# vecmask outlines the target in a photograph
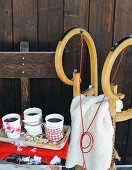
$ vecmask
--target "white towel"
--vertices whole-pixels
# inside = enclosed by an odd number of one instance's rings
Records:
[[[112,139],[114,131],[113,128],[108,108],[109,108],[108,101],[106,97],[105,99],[101,106],[99,110],[96,118],[91,127],[89,131],[93,136],[94,140],[94,144],[92,149],[90,152],[85,154],[86,165],[88,170],[107,170],[110,166],[112,155]],[[67,168],[71,168],[77,165],[83,166],[83,162],[82,153],[80,147],[80,139],[82,132],[81,118],[80,107],[80,97],[78,96],[72,100],[70,112],[71,112],[71,124],[72,130],[70,140],[66,162],[66,166]],[[84,124],[84,129],[86,130],[92,120],[99,105],[99,104],[104,96],[105,95],[96,96],[98,97],[92,96],[87,96],[81,95],[82,101],[82,108]],[[87,136],[86,136],[83,141],[83,145],[87,147],[88,141],[88,140]],[[118,108],[118,110],[121,109],[122,105],[120,101],[119,103],[121,104],[117,104]]]

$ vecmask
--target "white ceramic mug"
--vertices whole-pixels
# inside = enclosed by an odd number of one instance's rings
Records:
[[[58,127],[62,130],[63,130],[64,118],[61,114],[53,113],[55,114],[50,114],[45,117],[46,125],[49,127]]]
[[[30,124],[34,124],[32,125],[38,124],[41,120],[42,122],[42,110],[40,108],[32,107],[33,108],[29,108],[24,111],[24,119],[25,123]]]
[[[33,108],[29,108],[24,111],[24,118],[23,122],[25,123],[24,127],[29,135],[34,136],[41,134],[42,134],[42,124],[41,126],[42,118],[42,110],[40,108],[32,107]]]
[[[8,138],[14,139],[18,139],[20,138],[21,128],[20,119],[20,115],[19,115],[15,113],[11,113],[6,115],[2,118],[3,125],[3,129],[4,127],[5,133],[6,133]]]

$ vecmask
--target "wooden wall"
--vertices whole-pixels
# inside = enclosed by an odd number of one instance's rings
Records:
[[[19,43],[26,40],[30,42],[30,51],[55,51],[58,42],[66,31],[74,27],[81,27],[89,31],[94,40],[97,49],[98,59],[99,87],[100,94],[101,92],[101,86],[100,84],[102,67],[106,57],[113,43],[131,34],[132,34],[132,0],[0,0],[0,51],[19,51]],[[49,113],[57,112],[63,114],[65,117],[65,123],[70,125],[70,113],[69,115],[70,104],[72,97],[72,88],[63,84],[59,79],[30,79],[31,93],[31,106],[34,106],[42,108],[44,116]],[[21,113],[20,81],[19,79],[0,79],[0,117],[10,112],[16,112]],[[132,80],[131,76],[132,68],[132,51],[130,47],[126,52],[115,82],[119,84],[119,90],[127,95],[124,101],[124,108],[126,109],[131,107],[132,103]],[[121,123],[118,123],[116,137],[116,147],[122,159],[122,163],[132,163],[132,120]],[[65,50],[64,57],[64,66],[66,69],[71,68],[78,68],[79,62],[79,37],[75,37],[68,44]],[[90,78],[89,71],[89,61],[87,49],[84,47],[84,55],[83,62],[85,66],[84,69],[85,69],[83,77],[83,85],[82,89],[88,87]],[[71,73],[69,73],[68,77],[71,77]]]

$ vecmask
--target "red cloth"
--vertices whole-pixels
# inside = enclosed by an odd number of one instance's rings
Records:
[[[56,150],[44,149],[32,147],[16,146],[12,144],[3,142],[0,142],[0,159],[4,159],[10,155],[14,153],[21,155],[24,155],[33,157],[34,155],[42,157],[42,161],[45,162],[50,163],[51,159],[55,156],[57,155],[59,157],[63,159],[67,159],[66,158],[68,147],[68,141],[67,141],[64,147],[60,150]],[[0,128],[2,125],[2,121],[0,118]]]

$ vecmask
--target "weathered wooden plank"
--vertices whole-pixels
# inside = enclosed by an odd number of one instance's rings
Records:
[[[98,77],[99,85],[99,91],[101,91],[101,73],[103,65],[107,55],[111,48],[112,40],[113,27],[114,15],[114,0],[102,0],[104,1],[91,0],[90,3],[90,13],[89,20],[90,18],[89,25],[89,31],[94,40],[97,49],[98,61],[98,71],[99,79]]]
[[[11,4],[11,0],[0,0],[0,51],[12,50],[13,46],[12,41],[12,13]]]
[[[0,84],[0,100],[1,98],[0,107],[0,117],[4,116],[5,114],[12,113],[21,113],[21,103],[20,92],[20,88],[17,88],[20,86],[20,82],[19,79],[9,79],[5,78],[7,79],[1,79]]]
[[[131,20],[132,12],[132,1],[130,0],[122,0],[124,1],[117,0],[116,3],[115,19],[114,32],[114,42],[116,42],[123,38],[127,37],[130,34],[132,34],[132,18]],[[128,108],[132,107],[132,80],[131,76],[132,70],[132,47],[129,47],[125,53],[115,81],[119,86],[119,91],[125,94],[125,97],[123,101],[124,103],[124,109],[130,109]],[[131,153],[132,147],[132,140],[131,136],[132,132],[132,122],[130,119],[130,121],[119,123],[117,127],[117,147],[121,156],[123,161],[127,161],[127,163],[132,163],[132,151]]]
[[[0,53],[0,77],[5,78],[19,78],[23,77],[36,78],[53,78],[57,77],[54,64],[54,57],[55,53],[54,52],[34,53],[36,52],[22,53],[23,52],[19,53],[20,52],[11,53],[5,52],[7,53]]]
[[[55,51],[56,47],[56,46],[62,35],[63,29],[63,1],[61,0],[38,0],[38,19],[39,17],[38,26],[38,47],[39,51],[49,50],[51,51]]]
[[[26,78],[21,78],[21,102],[22,112],[30,106],[30,79]],[[29,52],[29,42],[24,42],[24,41],[20,43],[20,52]],[[25,62],[24,59],[25,61],[25,57],[22,58],[22,59],[24,62],[22,64],[22,66],[25,66]],[[24,69],[22,72],[21,70],[22,74],[26,74],[25,73]]]
[[[18,97],[20,94],[20,92],[18,86],[20,85],[18,80],[14,79],[0,79],[0,101],[1,99],[0,106],[0,117],[1,117],[6,114],[12,112],[16,112],[20,113],[20,98]],[[11,0],[0,0],[0,51],[13,51],[13,38],[12,21],[12,7]]]
[[[21,78],[21,108],[22,112],[30,106],[30,83],[28,78]]]
[[[69,0],[64,0],[64,31],[66,31],[74,27],[82,27],[87,30],[88,28],[88,24],[89,8],[89,0],[73,0],[75,1]]]
[[[13,23],[14,41],[14,45],[15,51],[19,51],[20,47],[20,42],[25,40],[30,42],[30,51],[36,51],[37,49],[37,0],[13,0]]]

